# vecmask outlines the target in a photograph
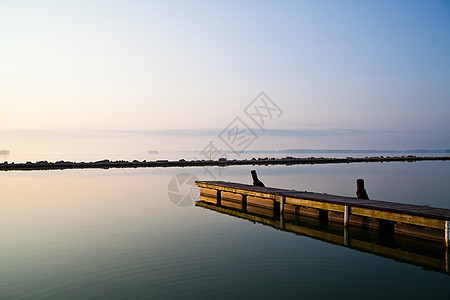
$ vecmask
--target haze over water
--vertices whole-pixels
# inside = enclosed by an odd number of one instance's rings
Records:
[[[162,151],[196,150],[239,118],[260,137],[252,143],[251,149],[405,149],[449,149],[450,47],[449,5],[445,0],[408,3],[385,1],[366,3],[355,1],[336,2],[292,1],[281,4],[276,1],[187,2],[171,1],[160,3],[137,0],[129,1],[30,1],[20,2],[7,0],[0,3],[0,66],[0,101],[4,113],[0,119],[0,148],[14,152],[52,151],[58,148],[128,149],[129,145],[139,144],[140,149],[157,148]],[[254,102],[262,91],[272,102]],[[79,143],[72,137],[89,137],[89,143]],[[123,139],[121,143],[111,141],[110,136]],[[205,142],[199,142],[199,137],[208,137]]]

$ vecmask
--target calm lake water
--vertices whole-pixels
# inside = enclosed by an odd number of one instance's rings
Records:
[[[182,298],[312,298],[384,298],[447,299],[450,291],[450,276],[445,272],[441,272],[316,239],[279,230],[243,219],[195,206],[181,208],[173,204],[168,197],[168,182],[179,173],[191,174],[200,179],[211,180],[210,172],[218,180],[251,183],[250,166],[217,169],[199,168],[80,170],[13,172],[0,173],[0,241],[0,299],[97,298],[109,299]],[[268,186],[355,196],[356,178],[365,178],[368,195],[374,199],[450,208],[450,162],[416,162],[412,163],[368,163],[329,165],[271,166],[255,167],[261,180]]]

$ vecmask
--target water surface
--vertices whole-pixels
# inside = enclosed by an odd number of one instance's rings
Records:
[[[194,206],[183,208],[175,206],[167,197],[167,186],[172,177],[180,173],[188,173],[205,180],[212,179],[251,183],[250,166],[239,166],[219,169],[197,168],[174,168],[5,172],[0,175],[0,236],[2,243],[0,250],[0,298],[143,298],[208,298],[215,297],[238,298],[332,298],[336,297],[359,298],[417,298],[446,298],[450,290],[450,278],[447,274],[424,269],[418,266],[283,231]],[[355,196],[356,178],[364,178],[370,198],[450,208],[450,162],[417,162],[412,163],[366,163],[335,165],[268,166],[257,167],[260,179],[268,186]]]

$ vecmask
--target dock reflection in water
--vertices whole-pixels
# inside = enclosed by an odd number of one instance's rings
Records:
[[[449,266],[449,249],[439,243],[415,239],[400,235],[389,234],[365,228],[351,226],[347,228],[340,222],[335,222],[292,212],[281,214],[272,207],[272,201],[261,201],[257,203],[244,203],[237,200],[221,198],[218,202],[216,197],[201,193],[200,200],[196,202],[196,206],[231,216],[272,227],[276,229],[316,239],[325,242],[346,247],[371,254],[405,263],[416,265],[428,270],[432,270],[450,275]]]

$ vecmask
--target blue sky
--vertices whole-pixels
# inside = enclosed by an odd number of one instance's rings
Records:
[[[0,1],[0,99],[3,113],[0,122],[0,136],[10,139],[16,131],[18,140],[26,131],[31,138],[37,131],[73,133],[90,131],[165,131],[176,140],[176,131],[202,137],[206,132],[220,132],[237,116],[245,117],[243,110],[262,90],[283,110],[283,114],[267,125],[269,130],[256,146],[260,148],[286,147],[313,148],[403,148],[405,144],[418,148],[450,148],[450,2],[446,1],[97,1]],[[12,147],[5,142],[0,148]]]

